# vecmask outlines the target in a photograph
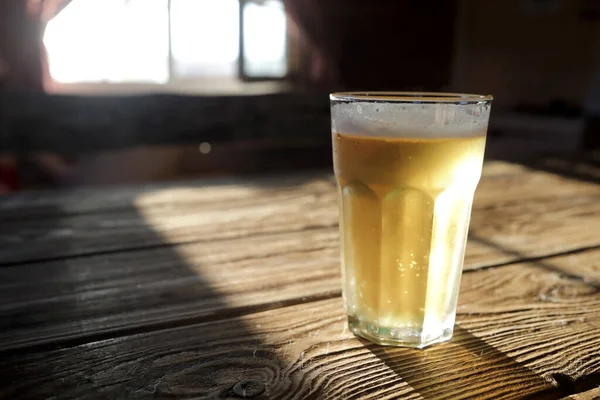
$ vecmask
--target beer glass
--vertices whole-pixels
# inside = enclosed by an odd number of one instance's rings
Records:
[[[330,96],[334,169],[338,187],[343,296],[350,330],[357,335],[379,344],[420,348],[450,339],[453,333],[458,295],[473,197],[480,178],[492,97],[466,94],[428,93],[357,92],[353,93],[335,93]]]

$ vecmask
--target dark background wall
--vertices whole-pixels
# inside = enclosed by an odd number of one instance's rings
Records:
[[[339,78],[339,84],[346,88],[364,88],[370,90],[405,90],[410,89],[439,90],[450,84],[455,25],[457,12],[457,0],[435,2],[425,1],[408,1],[376,0],[369,3],[359,0],[323,2],[329,5],[325,12],[333,23],[330,31],[337,32],[330,36],[324,36],[326,41],[338,41],[329,45],[335,49],[333,66]]]
[[[528,104],[547,107],[551,102],[559,100],[579,108],[583,106],[595,74],[600,74],[600,3],[595,1],[534,1],[508,0],[500,2],[481,2],[462,0],[457,16],[452,87],[467,91],[481,91],[494,94],[497,106],[511,107],[520,104]]]
[[[49,80],[41,38],[46,22],[69,2],[0,0],[0,164],[10,164],[24,188],[44,184],[77,184],[170,179],[184,174],[245,173],[329,165],[329,121],[327,92],[338,90],[446,90],[493,94],[495,98],[488,154],[499,157],[508,154],[523,156],[558,150],[574,151],[595,146],[594,112],[589,112],[590,99],[600,98],[592,82],[600,75],[600,3],[590,0],[512,0],[492,2],[469,0],[428,1],[374,0],[284,0],[288,15],[290,43],[290,76],[287,82],[270,83],[266,94],[256,95],[256,84],[238,83],[225,97],[216,90],[180,93],[180,87],[143,89],[120,85],[119,96],[111,95],[115,85],[78,85],[73,94],[57,94]],[[198,155],[198,144],[209,141],[213,149],[209,155]],[[168,171],[147,172],[162,163]],[[111,168],[126,172],[100,176]]]

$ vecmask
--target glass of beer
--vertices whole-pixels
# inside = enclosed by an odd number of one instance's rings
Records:
[[[331,94],[332,135],[334,167],[339,193],[341,258],[344,302],[350,330],[357,335],[379,344],[420,348],[450,339],[453,331],[473,196],[481,174],[492,96],[436,93],[355,92]]]

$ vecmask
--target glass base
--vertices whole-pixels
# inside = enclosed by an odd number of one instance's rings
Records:
[[[444,342],[451,339],[453,332],[453,324],[449,327],[441,326],[441,329],[437,330],[434,335],[424,332],[420,329],[401,327],[386,327],[380,326],[371,322],[364,321],[354,316],[348,316],[348,324],[350,331],[356,335],[375,343],[379,345],[416,348],[421,349],[434,344]]]

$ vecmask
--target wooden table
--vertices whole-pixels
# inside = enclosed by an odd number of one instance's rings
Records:
[[[545,165],[563,171],[559,174],[515,164],[488,162],[476,196],[458,310],[457,327],[452,342],[420,350],[380,347],[358,339],[348,332],[340,298],[336,194],[332,177],[323,173],[255,179],[227,179],[120,188],[27,193],[0,198],[0,398],[238,398],[244,394],[258,398],[374,399],[409,398],[600,398],[600,175],[594,167],[566,165],[560,161]]]

